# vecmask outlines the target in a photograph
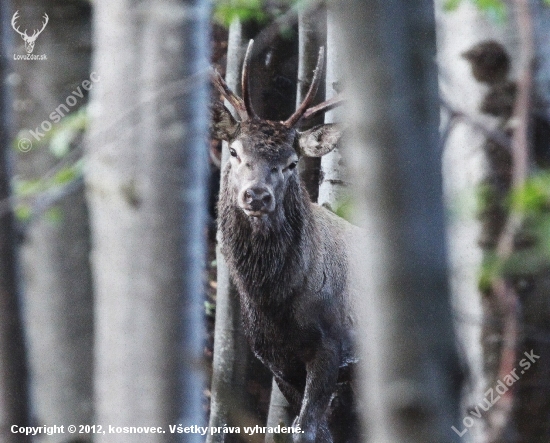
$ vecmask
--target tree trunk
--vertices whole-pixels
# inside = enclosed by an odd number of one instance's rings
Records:
[[[251,371],[251,366],[257,365],[256,358],[252,353],[242,330],[239,295],[229,276],[229,272],[219,243],[216,250],[217,272],[216,313],[215,326],[214,351],[209,427],[232,426],[254,426],[259,423],[253,409],[254,401],[248,391],[248,377]],[[230,88],[237,94],[241,94],[241,70],[248,39],[254,35],[254,29],[235,20],[230,26],[227,56],[226,81]],[[245,434],[219,434],[207,435],[207,443],[224,442],[261,441],[261,435],[249,436]],[[230,157],[227,142],[223,142],[221,171]]]
[[[318,5],[315,9],[303,10],[299,10],[298,25],[298,42],[299,46],[298,63],[298,85],[296,99],[296,108],[303,102],[311,84],[313,72],[315,68],[320,47],[324,47],[326,52],[326,8]],[[305,184],[311,199],[314,203],[318,201],[321,158],[303,157],[300,162],[300,175]],[[308,129],[316,125],[323,123],[323,116],[321,114],[307,122],[307,125],[302,125],[301,130]],[[317,97],[324,97],[324,88],[320,87],[317,93]],[[316,100],[311,104],[313,105],[322,100]]]
[[[93,412],[92,397],[92,376],[93,316],[91,275],[89,265],[89,239],[88,216],[82,187],[75,186],[76,191],[68,194],[52,208],[61,215],[55,222],[44,216],[42,209],[35,208],[35,214],[26,227],[21,253],[24,290],[24,318],[29,347],[33,420],[39,424],[67,425],[78,423],[92,423]],[[91,35],[91,6],[85,3],[69,3],[58,0],[16,2],[22,28],[38,23],[46,12],[51,20],[35,43],[34,54],[46,54],[48,61],[14,61],[14,67],[19,81],[16,93],[17,125],[24,131],[37,129],[47,137],[62,125],[53,122],[51,132],[40,129],[43,121],[51,122],[50,114],[72,94],[83,82],[90,79]],[[29,152],[20,152],[17,161],[18,176],[28,180],[41,180],[60,162],[48,148],[48,142],[41,142],[29,135],[34,148]],[[49,443],[65,441],[67,436],[58,434],[44,437],[43,441]],[[22,40],[16,34],[14,53],[25,53]],[[71,111],[85,105],[87,97],[83,96]]]
[[[550,218],[545,207],[536,215],[526,212],[521,230],[515,234],[512,254],[509,259],[510,266],[505,276],[514,292],[519,305],[517,313],[519,329],[514,365],[520,377],[511,389],[512,404],[508,426],[490,443],[500,443],[513,438],[520,443],[544,443],[550,434],[550,343],[548,339],[550,332],[550,308],[547,302],[550,296],[550,253],[548,245],[548,228],[538,232],[537,226],[547,224]],[[521,117],[522,105],[521,88],[532,82],[532,87],[526,91],[531,97],[529,108],[525,110],[527,123],[531,126],[525,132],[526,143],[523,147],[529,157],[529,181],[540,175],[548,175],[550,171],[549,153],[550,139],[550,45],[547,38],[550,21],[550,13],[547,6],[535,1],[509,1],[511,26],[517,29],[513,36],[518,45],[512,54],[517,66],[517,96],[512,120],[515,128],[512,141],[513,175],[512,187],[515,192],[519,185],[514,179],[522,165],[516,154],[521,147],[514,143],[521,135]],[[539,257],[535,265],[525,259]],[[546,249],[543,258],[539,256],[541,247]],[[530,55],[529,45],[534,45],[534,54]],[[502,347],[506,346],[505,336]],[[527,368],[526,361],[532,365]],[[533,360],[533,353],[538,357]]]
[[[356,301],[359,314],[359,348],[363,363],[361,374],[361,393],[365,408],[365,426],[371,442],[458,442],[460,438],[450,430],[458,416],[458,399],[460,375],[454,341],[447,286],[440,165],[440,147],[437,131],[438,122],[437,79],[434,64],[435,48],[433,10],[429,1],[411,3],[351,0],[342,2],[335,12],[344,57],[348,103],[346,111],[351,132],[346,146],[349,151],[348,159],[359,204],[359,221],[367,229],[361,262],[356,263],[367,277],[362,298]]]
[[[207,89],[208,8],[206,2],[159,0],[147,3],[118,0],[95,2],[96,47],[94,69],[101,74],[101,86],[94,96],[95,109],[89,137],[87,183],[93,235],[93,268],[96,287],[96,318],[95,377],[96,423],[118,426],[162,426],[166,434],[119,434],[116,441],[130,442],[201,441],[200,434],[170,434],[169,425],[202,425],[200,357],[203,337],[200,319],[203,308],[202,268],[204,259],[207,159],[206,133]],[[112,436],[99,435],[97,441],[112,441]]]
[[[447,231],[449,246],[450,282],[457,333],[463,360],[468,369],[460,417],[469,416],[468,410],[481,402],[488,386],[483,371],[482,327],[483,318],[479,288],[479,276],[483,257],[479,242],[482,236],[481,226],[476,218],[476,191],[487,174],[487,162],[485,151],[486,134],[471,123],[476,121],[489,130],[495,130],[498,125],[497,119],[480,113],[479,106],[487,88],[473,79],[470,67],[462,54],[481,41],[492,39],[505,42],[505,35],[512,35],[505,26],[495,26],[469,2],[463,2],[456,11],[443,11],[443,0],[436,2],[439,78],[439,84],[443,100],[447,108],[443,107],[443,174],[446,204],[451,216],[448,220]],[[484,441],[484,420],[476,420],[468,430],[468,437],[475,441]],[[464,113],[468,118],[458,119],[450,114],[454,111]],[[461,431],[465,428],[460,422],[456,427]],[[489,356],[486,349],[485,361]]]
[[[0,216],[0,440],[7,443],[25,443],[31,440],[26,435],[11,432],[11,425],[30,426],[28,396],[26,351],[24,342],[18,285],[16,258],[16,237],[13,216],[10,205],[4,204],[11,198],[9,158],[12,135],[8,126],[11,119],[10,104],[6,79],[10,71],[9,56],[11,51],[7,39],[7,32],[3,25],[9,21],[8,15],[11,10],[9,2],[3,0],[0,4],[0,69],[0,201],[4,202]]]
[[[221,250],[221,244],[216,246],[217,277],[216,310],[214,342],[213,371],[211,391],[210,414],[209,427],[217,427],[228,425],[238,425],[232,420],[231,412],[242,410],[244,401],[244,393],[246,389],[246,359],[239,356],[246,355],[248,347],[242,331],[238,295],[235,288],[230,279],[229,271]],[[234,90],[239,90],[241,66],[243,60],[242,45],[242,27],[239,21],[234,21],[230,27],[228,41],[226,79],[229,86]],[[207,435],[207,443],[225,442],[226,438],[232,442],[233,435],[226,436],[222,433]],[[221,167],[222,172],[228,158],[227,142],[223,142]]]
[[[483,417],[484,422],[476,421],[471,430],[475,441],[497,443],[505,441],[526,442],[541,442],[547,440],[550,424],[548,420],[550,405],[546,380],[550,373],[550,365],[545,363],[550,355],[550,348],[543,337],[548,334],[550,311],[545,308],[548,295],[548,258],[534,259],[544,240],[536,235],[536,225],[546,218],[544,214],[524,216],[522,223],[513,233],[507,230],[510,221],[518,215],[509,211],[509,193],[524,186],[516,180],[521,164],[516,154],[518,150],[516,141],[521,134],[520,99],[520,88],[528,76],[530,61],[525,59],[526,39],[530,39],[529,24],[535,28],[535,49],[536,53],[535,90],[526,92],[527,97],[534,92],[532,100],[537,106],[533,109],[524,109],[531,123],[529,145],[524,147],[530,157],[531,175],[547,171],[548,167],[548,69],[548,47],[545,36],[550,15],[545,7],[536,2],[508,2],[508,20],[505,25],[497,26],[483,19],[481,13],[464,4],[456,11],[440,15],[440,51],[445,50],[450,57],[454,48],[454,58],[459,60],[461,52],[480,40],[491,38],[503,43],[512,60],[512,71],[507,80],[515,83],[518,92],[511,96],[514,107],[514,116],[500,114],[490,120],[482,120],[478,110],[467,110],[470,117],[452,131],[446,150],[456,151],[459,146],[472,145],[472,137],[466,141],[457,140],[463,130],[473,132],[472,120],[481,121],[485,127],[509,136],[509,146],[496,141],[479,131],[475,135],[480,139],[486,167],[482,174],[485,192],[479,214],[481,231],[478,237],[479,251],[483,251],[484,263],[481,268],[486,276],[488,267],[498,257],[502,270],[496,275],[489,275],[490,280],[481,280],[481,292],[475,292],[483,307],[482,337],[484,380],[475,395],[470,395],[465,406],[472,409],[483,403],[487,389],[495,389],[510,372],[518,370],[519,379]],[[448,93],[454,103],[451,107],[457,108],[458,97],[466,96],[465,90],[482,92],[470,95],[477,109],[499,90],[498,85],[480,86],[476,84],[456,90],[461,78],[473,78],[470,71],[460,78],[455,69],[449,69],[448,75],[453,86]],[[498,279],[504,284],[515,306],[510,317],[495,285]],[[527,370],[519,363],[526,358],[526,352],[539,356]],[[456,171],[461,169],[455,161],[449,169],[450,187],[455,185]],[[509,237],[510,255],[503,258],[501,244]],[[463,19],[466,11],[470,11],[470,21]],[[531,11],[521,12],[526,4],[531,7]],[[486,434],[476,431],[486,425]],[[465,311],[465,297],[460,311]],[[460,32],[467,38],[457,38]],[[471,246],[470,255],[477,249]],[[478,372],[475,366],[471,373]],[[460,50],[459,42],[465,46]]]
[[[319,181],[318,203],[323,206],[342,216],[346,216],[350,215],[346,211],[349,201],[349,191],[347,188],[346,178],[348,174],[342,160],[342,156],[339,147],[321,158],[321,169]],[[341,31],[336,24],[335,9],[337,9],[333,3],[329,3],[327,15],[327,44],[326,83],[326,95],[325,99],[329,99],[333,97],[337,94],[337,89],[342,88],[341,69],[341,53],[342,49],[338,45],[338,40],[337,36]],[[337,108],[325,114],[325,123],[341,122],[343,119],[339,117],[342,110]]]

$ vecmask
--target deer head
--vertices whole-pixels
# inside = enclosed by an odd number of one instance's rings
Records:
[[[30,36],[27,35],[27,29],[23,32],[20,31],[18,26],[16,26],[16,22],[19,17],[19,11],[16,11],[12,18],[11,24],[14,30],[21,36],[25,43],[25,48],[27,53],[30,54],[33,52],[36,39],[42,32],[46,26],[49,20],[48,14],[44,13],[43,19],[44,19],[41,30],[34,30],[32,35]]]
[[[334,99],[312,108],[308,108],[315,96],[321,80],[324,57],[324,48],[320,49],[317,64],[311,85],[303,102],[286,121],[270,121],[258,117],[253,108],[249,88],[249,68],[253,42],[251,39],[247,50],[242,72],[242,99],[233,93],[218,73],[213,71],[213,82],[216,88],[235,109],[240,121],[235,120],[228,109],[220,103],[215,104],[212,131],[215,137],[229,142],[230,160],[225,168],[228,175],[228,184],[232,189],[238,205],[249,217],[264,218],[274,212],[281,203],[290,184],[299,182],[296,167],[300,156],[320,157],[333,150],[340,136],[340,129],[334,124],[320,125],[301,133],[296,128],[300,121],[332,108],[340,103],[341,99]]]

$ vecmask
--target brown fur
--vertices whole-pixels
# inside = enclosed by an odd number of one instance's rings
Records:
[[[350,383],[350,374],[354,362],[353,323],[350,309],[348,239],[356,228],[323,208],[311,203],[296,170],[289,170],[288,165],[299,153],[300,133],[277,122],[253,120],[240,123],[235,137],[230,140],[233,156],[224,169],[218,216],[224,255],[239,293],[245,333],[255,354],[269,367],[283,393],[298,416],[295,423],[305,432],[294,436],[294,442],[338,442],[356,441],[357,426]],[[268,191],[275,201],[274,209],[255,216],[248,215],[241,197],[248,187]],[[341,423],[346,416],[349,422]]]

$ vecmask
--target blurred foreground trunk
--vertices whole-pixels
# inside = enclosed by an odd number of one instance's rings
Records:
[[[30,207],[30,219],[26,220],[22,250],[22,268],[25,329],[28,338],[33,419],[38,425],[53,424],[66,426],[77,423],[91,423],[93,415],[92,394],[93,299],[89,261],[90,251],[88,217],[83,188],[78,177],[73,183],[74,188],[55,203],[43,203],[39,197]],[[60,171],[57,165],[64,161],[61,157],[69,155],[67,171],[80,157],[80,141],[72,142],[66,153],[55,155],[49,147],[50,138],[64,123],[51,121],[50,114],[56,110],[70,116],[87,102],[87,93],[81,86],[82,82],[90,79],[91,39],[91,7],[85,3],[69,3],[58,0],[36,0],[31,2],[16,1],[22,28],[38,27],[46,12],[50,21],[36,42],[34,54],[45,54],[49,59],[42,61],[14,61],[18,82],[16,93],[17,124],[22,132],[30,130],[45,136],[40,140],[25,134],[34,145],[31,151],[18,153],[17,166],[19,177],[31,183],[36,180],[51,181],[52,171]],[[66,436],[59,434],[43,437],[45,443],[65,442]],[[25,53],[22,39],[16,34],[14,53]],[[73,110],[66,105],[69,95],[77,102]],[[79,86],[83,95],[81,99],[72,94]],[[51,129],[47,132],[41,128],[50,125]]]
[[[359,323],[358,341],[362,362],[360,374],[365,429],[372,443],[431,443],[458,442],[459,438],[451,429],[458,416],[458,398],[461,377],[455,347],[447,283],[438,129],[437,77],[435,63],[435,31],[432,2],[425,0],[416,3],[347,0],[339,3],[334,15],[343,53],[345,81],[348,100],[345,111],[351,132],[345,148],[358,202],[358,222],[366,228],[367,237],[362,256],[353,266],[359,266],[366,278],[362,299],[357,300]]]
[[[27,366],[20,305],[16,264],[16,237],[13,215],[9,201],[11,194],[10,184],[11,174],[10,161],[11,137],[9,126],[11,120],[11,103],[7,85],[7,76],[10,71],[8,36],[4,25],[9,19],[9,2],[3,0],[0,4],[0,203],[0,282],[0,441],[7,443],[25,443],[29,441],[28,436],[11,433],[11,425],[26,426],[30,425],[28,410]]]
[[[169,425],[203,426],[202,396],[203,302],[203,268],[205,255],[206,211],[208,80],[208,2],[159,0],[137,5],[133,8],[124,0],[96,1],[94,69],[101,75],[101,86],[93,97],[95,106],[88,143],[89,158],[87,183],[92,225],[94,283],[96,288],[95,379],[96,423],[119,426],[162,426],[165,434],[120,434],[115,438],[121,442],[202,441],[200,434],[172,434]],[[99,435],[98,441],[112,441],[112,436]]]

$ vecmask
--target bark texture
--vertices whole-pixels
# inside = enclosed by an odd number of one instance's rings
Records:
[[[203,307],[202,269],[204,258],[207,159],[206,132],[207,128],[208,40],[207,24],[209,12],[205,1],[160,1],[147,2],[121,0],[96,2],[94,68],[101,76],[101,86],[94,96],[94,114],[88,142],[89,165],[86,180],[92,224],[94,282],[96,287],[95,376],[96,422],[124,426],[163,426],[167,434],[121,434],[116,437],[122,442],[138,442],[190,441],[200,441],[201,435],[168,434],[169,425],[202,425],[201,402],[201,361],[203,333],[201,322]],[[98,437],[98,441],[111,441],[108,435]]]
[[[368,278],[362,297],[356,300],[359,311],[359,347],[363,360],[361,389],[368,442],[443,442],[460,441],[450,428],[457,416],[460,373],[454,342],[448,293],[444,236],[437,107],[435,53],[435,31],[432,2],[426,1],[410,3],[350,0],[341,2],[335,12],[343,54],[345,79],[348,90],[348,105],[345,111],[351,132],[346,147],[359,207],[359,222],[366,228],[367,236],[361,266]]]

